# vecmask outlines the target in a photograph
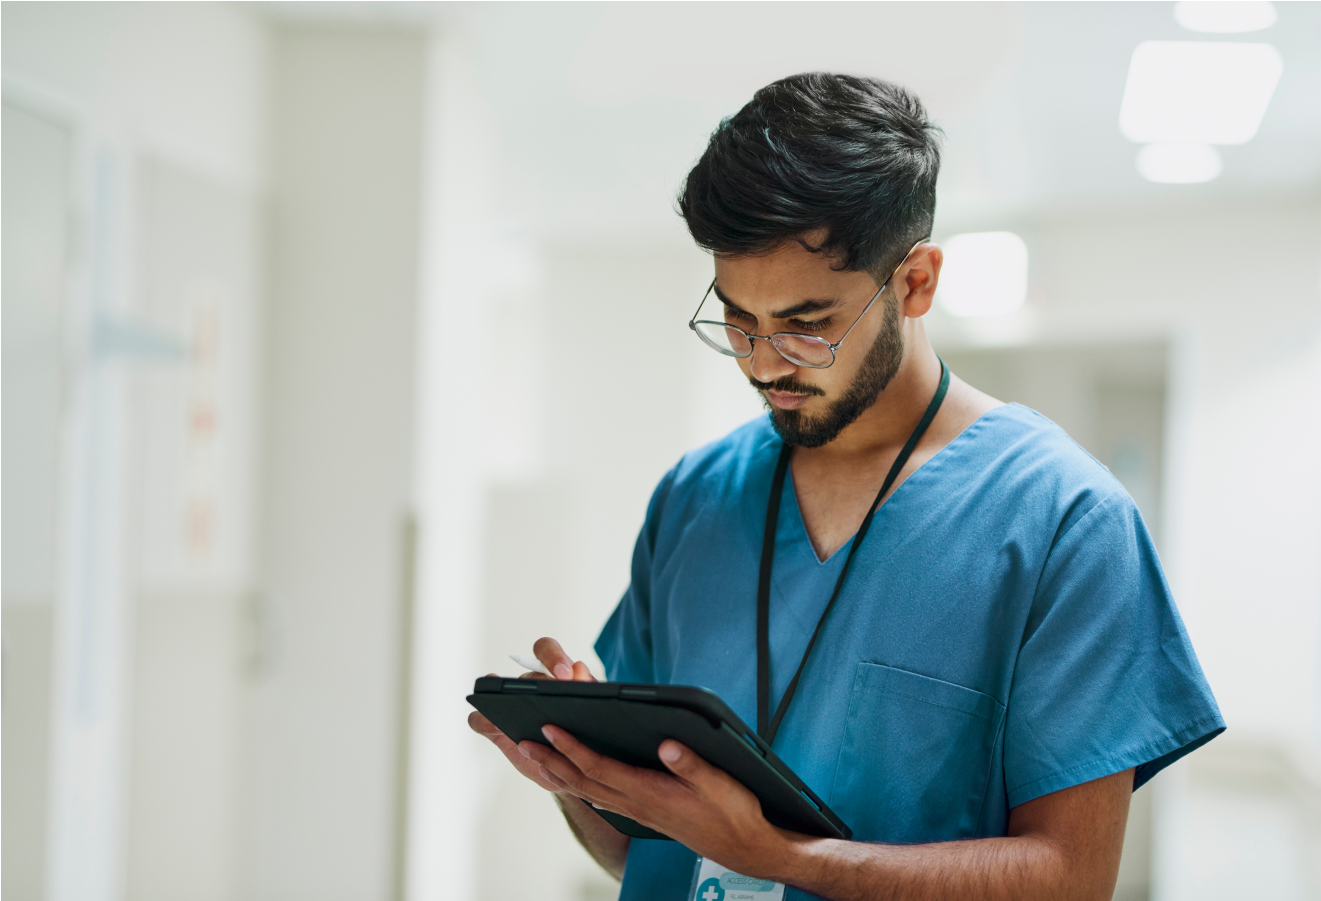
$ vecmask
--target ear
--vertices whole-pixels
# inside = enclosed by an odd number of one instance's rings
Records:
[[[943,252],[937,244],[925,243],[916,248],[894,276],[894,288],[901,306],[901,312],[907,318],[918,318],[926,314],[931,308],[943,261]]]

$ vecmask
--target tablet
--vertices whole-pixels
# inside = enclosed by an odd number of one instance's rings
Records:
[[[592,750],[630,765],[668,771],[656,755],[659,745],[667,738],[678,740],[714,766],[728,773],[759,797],[765,818],[776,826],[808,835],[849,839],[852,831],[781,759],[711,691],[691,686],[480,677],[467,700],[515,742],[529,740],[547,744],[540,730],[548,723],[563,728]],[[669,839],[623,815],[597,810],[616,829],[635,838]]]

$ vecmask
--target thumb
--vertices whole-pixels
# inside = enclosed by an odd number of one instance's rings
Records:
[[[710,780],[715,774],[714,768],[699,756],[682,744],[672,739],[667,739],[658,747],[658,755],[663,764],[675,775],[693,784],[701,784]]]

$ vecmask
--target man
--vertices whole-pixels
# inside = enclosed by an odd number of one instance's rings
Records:
[[[770,826],[752,793],[671,739],[658,749],[670,773],[635,769],[594,754],[562,730],[546,728],[553,748],[531,742],[516,746],[479,714],[470,719],[527,777],[554,794],[581,844],[622,883],[621,899],[692,897],[699,856],[730,870],[787,885],[784,897],[954,899],[1111,898],[1131,793],[1162,768],[1224,730],[1223,722],[1184,631],[1141,517],[1118,482],[1053,424],[1024,407],[1003,404],[948,374],[923,333],[943,259],[930,237],[939,157],[934,131],[916,97],[878,80],[809,73],[771,84],[717,129],[685,184],[679,205],[695,241],[715,256],[715,282],[691,326],[712,348],[734,358],[765,400],[770,414],[683,458],[656,489],[634,554],[631,585],[595,645],[612,680],[705,685],[773,741],[775,750],[853,830],[854,842],[807,837]],[[584,803],[630,816],[676,841],[628,840]],[[555,641],[542,638],[534,650],[557,678],[591,678]]]

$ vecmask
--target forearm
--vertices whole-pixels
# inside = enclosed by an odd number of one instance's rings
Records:
[[[792,851],[783,858],[782,870],[772,877],[834,901],[961,901],[968,898],[983,901],[1031,901],[1035,899],[1108,899],[1114,887],[1114,877],[1103,874],[1070,865],[1066,854],[1043,837],[1026,836],[958,841],[918,845],[887,845],[796,837],[791,842]]]
[[[617,880],[621,880],[631,838],[616,830],[582,800],[565,792],[559,792],[554,795],[557,803],[576,839],[601,867]]]

